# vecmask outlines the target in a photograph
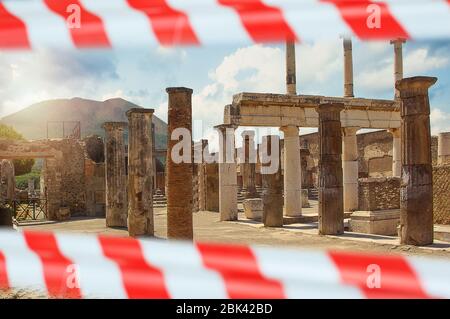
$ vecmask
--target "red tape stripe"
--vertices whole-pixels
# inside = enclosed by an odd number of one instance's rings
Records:
[[[419,279],[408,263],[403,257],[399,256],[362,255],[344,252],[329,252],[329,255],[336,265],[341,277],[343,283],[359,287],[367,298],[430,298],[421,286]]]
[[[242,23],[249,34],[255,42],[272,42],[289,40],[290,41],[296,41],[298,40],[295,34],[289,25],[285,20],[282,11],[278,8],[266,5],[260,0],[218,0],[219,4],[233,8],[239,15]]]
[[[0,250],[0,289],[7,289],[10,287],[8,279],[6,265],[6,261],[4,256],[2,252]]]
[[[140,244],[137,240],[129,238],[107,237],[100,236],[99,240],[103,250],[104,255],[117,263],[120,269],[124,286],[129,298],[134,299],[142,299],[146,298],[165,299],[170,298],[169,294],[165,286],[163,274],[159,269],[149,264],[144,258]]]
[[[79,0],[43,0],[49,9],[63,18],[67,22],[72,23],[69,18],[73,16],[76,11],[70,10],[69,6],[72,5],[79,9],[80,27],[67,27],[77,48],[94,47],[109,47],[111,46],[106,33],[102,20],[97,16],[86,10],[82,5]]]
[[[20,19],[9,12],[0,1],[0,49],[30,49],[31,47],[29,40],[25,23],[20,20]]]
[[[174,9],[167,4],[165,0],[127,0],[129,5],[133,8],[144,13],[150,21],[153,30],[159,42],[164,45],[174,45],[178,44],[183,45],[198,45],[200,43],[190,23],[187,15],[181,11]]]
[[[58,248],[56,239],[54,235],[50,233],[41,232],[37,233],[24,231],[24,237],[29,248],[38,255],[42,263],[44,273],[44,277],[48,292],[51,297],[62,298],[81,298],[81,293],[73,277],[76,274],[69,268],[75,264],[63,255]]]
[[[249,298],[262,299],[276,299],[285,298],[282,285],[278,281],[266,278],[262,275],[259,269],[256,258],[250,248],[242,246],[218,245],[196,243],[201,254],[204,266],[210,269],[219,272],[224,280],[229,297],[239,299]]]
[[[394,17],[385,3],[366,0],[320,0],[323,2],[331,3],[336,6],[344,20],[358,37],[364,40],[389,39],[402,38],[406,39],[410,38],[407,32]],[[380,23],[376,24],[377,18]]]

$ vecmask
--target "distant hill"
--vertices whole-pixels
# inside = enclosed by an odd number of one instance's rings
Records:
[[[42,139],[47,137],[47,122],[58,121],[80,121],[81,125],[81,133],[82,137],[88,136],[93,134],[104,136],[104,131],[101,126],[105,121],[127,121],[125,113],[129,109],[142,107],[120,98],[109,99],[104,102],[79,98],[73,98],[71,99],[60,99],[43,101],[32,105],[16,113],[6,116],[0,120],[0,123],[12,126],[27,139]],[[167,138],[167,124],[156,116],[153,116],[153,123],[155,124],[156,142],[156,148],[166,148]],[[62,126],[57,123],[49,123],[49,137],[54,138],[63,137]],[[66,133],[72,129],[71,125],[67,125],[65,129]]]

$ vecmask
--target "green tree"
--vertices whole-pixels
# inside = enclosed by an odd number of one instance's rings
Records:
[[[30,173],[35,162],[35,160],[33,159],[16,159],[18,160],[13,160],[13,162],[15,170],[15,175],[18,176],[25,174]],[[0,138],[8,139],[13,140],[25,140],[25,139],[21,134],[16,131],[11,126],[3,125],[5,124],[0,124]]]

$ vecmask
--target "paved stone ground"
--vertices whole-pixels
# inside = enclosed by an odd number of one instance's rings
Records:
[[[342,236],[317,236],[317,225],[313,223],[309,224],[298,224],[288,225],[283,228],[266,228],[260,223],[248,220],[240,213],[238,222],[219,222],[219,213],[209,212],[194,213],[194,238],[198,241],[235,243],[265,246],[293,247],[319,249],[339,249],[368,252],[393,253],[399,253],[409,255],[420,255],[450,258],[450,243],[436,241],[434,245],[426,247],[402,246],[397,244],[397,238],[384,236],[376,236],[363,234],[347,233]],[[18,229],[48,230],[60,232],[103,234],[122,236],[128,236],[126,229],[105,227],[105,219],[88,219],[80,218],[65,222],[23,226]],[[166,208],[155,208],[155,233],[157,237],[166,238]]]
[[[233,243],[296,248],[344,250],[381,253],[386,254],[398,254],[445,258],[450,259],[450,243],[436,241],[434,245],[427,247],[401,246],[397,244],[398,240],[393,237],[348,233],[342,236],[318,236],[316,223],[287,225],[283,228],[264,228],[261,223],[248,220],[240,213],[238,222],[219,222],[219,213],[209,212],[199,212],[194,214],[194,232],[195,240],[201,241]],[[128,236],[126,229],[114,228],[106,228],[105,219],[101,218],[94,219],[78,218],[65,222],[35,224],[17,227],[19,229],[42,230],[71,233],[104,234],[116,236]],[[0,291],[0,299],[6,298],[10,299],[37,298],[46,298],[46,296],[32,291],[22,289],[5,292]],[[166,208],[155,208],[155,231],[157,237],[166,238]]]

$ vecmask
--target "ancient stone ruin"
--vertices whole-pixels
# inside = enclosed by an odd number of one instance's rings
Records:
[[[371,99],[354,97],[352,44],[350,39],[343,39],[344,84],[342,97],[297,94],[294,43],[286,45],[286,94],[256,93],[243,92],[235,94],[230,104],[224,107],[223,123],[215,127],[219,139],[218,152],[212,154],[207,140],[192,141],[192,90],[184,87],[167,88],[168,100],[168,149],[156,150],[155,129],[152,123],[154,109],[132,108],[126,114],[128,122],[104,122],[105,139],[94,136],[81,140],[71,138],[56,140],[28,141],[0,141],[0,192],[2,200],[15,200],[13,159],[39,158],[44,160],[39,195],[46,200],[48,219],[61,221],[77,216],[105,217],[106,227],[127,228],[130,236],[155,236],[156,210],[163,196],[168,201],[160,205],[166,208],[167,238],[193,240],[195,236],[193,214],[204,211],[215,212],[217,221],[235,223],[242,219],[270,227],[278,227],[306,221],[316,223],[317,233],[323,235],[341,235],[346,231],[399,237],[402,244],[425,245],[433,243],[433,223],[449,223],[450,133],[441,133],[436,139],[430,135],[430,111],[428,90],[438,79],[430,77],[403,78],[402,40],[393,41],[395,86],[392,99]],[[235,147],[236,130],[240,127],[276,127],[280,134],[262,136],[260,143],[254,130],[245,129],[240,136],[242,147]],[[318,133],[300,135],[305,127],[318,128]],[[375,129],[383,131],[359,134],[362,129]],[[165,165],[156,160],[157,156],[166,156]]]

